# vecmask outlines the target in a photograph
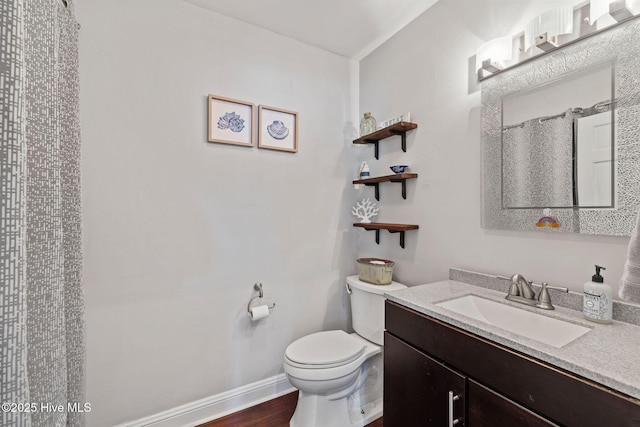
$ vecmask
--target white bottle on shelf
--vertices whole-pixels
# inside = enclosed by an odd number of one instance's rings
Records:
[[[359,179],[365,179],[370,178],[370,169],[367,163],[366,162],[362,162],[359,173]]]

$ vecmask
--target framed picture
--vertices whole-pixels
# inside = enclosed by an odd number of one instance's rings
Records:
[[[239,100],[222,97],[210,94],[208,97],[208,141],[229,144],[248,146],[254,146],[254,104]]]
[[[268,149],[290,152],[294,153],[298,151],[298,113],[296,112],[260,105],[259,108],[259,120],[258,147]]]

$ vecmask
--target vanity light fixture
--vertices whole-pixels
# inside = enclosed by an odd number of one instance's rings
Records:
[[[634,0],[590,0],[589,23],[592,25],[599,19],[608,14],[617,22],[620,22],[634,16],[633,8],[634,10]]]
[[[609,13],[609,9],[610,5],[614,0],[591,0],[589,4],[589,24],[592,25],[599,19],[603,17]]]
[[[524,31],[516,35],[498,38],[490,41],[479,47],[476,52],[476,65],[474,70],[479,82],[520,64],[601,32],[634,19],[640,19],[640,0],[584,0],[580,4],[573,6],[564,6],[544,12],[528,22]],[[579,19],[578,24],[574,25],[574,19]],[[581,22],[583,18],[587,25]]]
[[[630,7],[628,7],[628,2],[625,0],[617,0],[609,3],[609,14],[613,17],[616,22],[620,22],[626,19],[630,18],[634,16],[632,12]]]
[[[504,66],[504,61],[509,61],[512,59],[513,49],[513,38],[510,36],[506,36],[488,41],[479,47],[476,52],[476,71],[481,78],[480,74],[484,71],[494,73],[501,70]]]
[[[543,33],[545,34],[540,35],[535,38],[535,46],[545,52],[558,47],[557,36],[549,38],[547,33]]]
[[[573,6],[564,6],[559,8],[547,11],[531,20],[527,25],[525,29],[524,42],[525,51],[535,46],[545,51],[558,47],[558,43],[557,36],[565,34],[571,34],[573,31]]]

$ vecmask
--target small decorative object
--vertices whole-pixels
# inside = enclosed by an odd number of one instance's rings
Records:
[[[543,217],[539,219],[537,223],[535,225],[540,228],[547,227],[554,228],[552,229],[559,228],[561,225],[555,218],[551,216],[551,211],[548,207],[543,210]]]
[[[407,165],[393,165],[395,166],[390,166],[390,168],[393,172],[397,174],[404,173],[409,166]]]
[[[411,120],[410,116],[410,112],[407,112],[403,114],[388,120],[386,120],[380,123],[380,128],[384,128],[392,125],[393,124],[401,122],[410,122]]]
[[[359,179],[366,179],[370,177],[370,169],[367,163],[365,162],[364,161],[361,165],[359,173]]]
[[[375,258],[359,258],[356,260],[358,266],[359,280],[376,285],[387,285],[391,283],[395,263],[393,261]]]
[[[376,131],[377,123],[375,118],[369,113],[364,113],[364,115],[360,122],[360,136],[364,136]]]
[[[374,202],[373,204],[368,198],[359,202],[354,206],[352,210],[352,214],[360,219],[360,223],[372,223],[371,219],[379,214],[379,210]]]
[[[366,179],[370,177],[370,170],[368,165],[366,162],[362,162],[362,163],[359,168],[358,172],[357,179],[361,180]],[[362,186],[361,184],[354,184],[354,188],[357,190],[360,190]]]
[[[254,135],[254,104],[248,102],[212,95],[208,95],[208,141],[229,144],[249,146],[253,146]]]
[[[259,122],[258,147],[268,149],[291,152],[297,152],[298,148],[298,112],[290,111],[268,106],[259,105]]]

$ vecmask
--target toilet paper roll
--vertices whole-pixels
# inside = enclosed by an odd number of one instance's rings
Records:
[[[265,318],[269,316],[269,309],[267,305],[259,305],[261,306],[256,306],[251,308],[251,319],[252,321],[256,321],[260,319]]]

